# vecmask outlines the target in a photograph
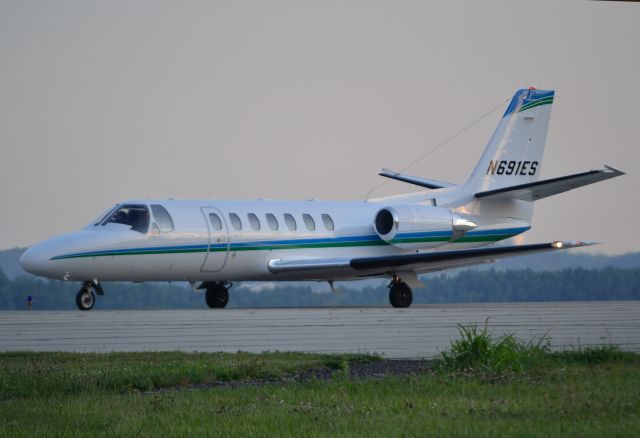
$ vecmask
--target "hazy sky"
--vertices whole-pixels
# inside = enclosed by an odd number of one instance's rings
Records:
[[[526,242],[572,239],[604,241],[597,251],[617,253],[640,249],[639,229],[630,222],[639,216],[640,160],[640,4],[572,1],[526,2],[322,1],[315,2],[215,1],[0,1],[0,228],[0,248],[25,246],[54,235],[78,229],[109,206],[128,198],[221,198],[356,199],[380,182],[379,168],[400,169],[513,94],[517,88],[532,86],[557,89],[542,171],[543,179],[578,172],[609,164],[629,173],[625,176],[540,201]],[[452,182],[462,182],[472,170],[503,111],[503,107],[406,172]],[[406,184],[391,182],[373,194],[380,195],[415,190]]]

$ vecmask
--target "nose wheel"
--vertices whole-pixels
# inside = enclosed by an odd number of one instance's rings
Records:
[[[94,307],[96,299],[92,289],[87,287],[83,286],[77,294],[76,297],[76,304],[79,309],[83,311],[86,311],[90,310]]]
[[[99,295],[103,295],[104,293],[101,284],[96,280],[92,281],[88,281],[84,282],[82,287],[79,291],[76,296],[76,304],[79,309],[83,311],[91,310],[94,306],[96,301],[95,292]]]

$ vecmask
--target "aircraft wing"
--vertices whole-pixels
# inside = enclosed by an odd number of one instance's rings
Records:
[[[391,272],[424,272],[435,271],[469,265],[490,262],[503,258],[540,252],[551,251],[586,246],[594,244],[587,242],[568,242],[556,241],[547,243],[507,246],[498,246],[461,250],[433,252],[414,254],[352,258],[331,258],[321,259],[317,258],[301,259],[273,259],[268,263],[268,267],[271,272],[276,274],[297,272],[301,273],[322,275],[329,271],[335,271],[343,273],[350,272],[357,276],[362,272],[363,276],[380,275]]]
[[[625,173],[606,165],[604,169],[591,171],[545,180],[524,184],[505,187],[498,189],[481,192],[475,194],[475,198],[506,199],[517,199],[527,201],[533,201],[557,194],[586,185],[622,175]]]
[[[454,185],[450,183],[434,180],[403,174],[387,169],[383,169],[378,175],[382,176],[411,184],[431,189],[436,189],[450,187]]]

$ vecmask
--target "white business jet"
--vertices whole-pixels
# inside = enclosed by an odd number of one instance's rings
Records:
[[[194,288],[205,290],[206,305],[215,309],[227,306],[231,281],[276,281],[299,280],[326,281],[333,287],[333,281],[380,277],[389,277],[389,300],[393,307],[409,307],[413,300],[412,288],[423,286],[419,274],[492,261],[505,257],[584,246],[589,243],[557,241],[547,243],[494,247],[494,243],[530,230],[534,202],[542,198],[624,174],[612,167],[539,181],[554,91],[530,89],[517,90],[469,179],[458,185],[383,170],[380,175],[427,189],[419,192],[376,199],[343,202],[307,201],[285,202],[278,201],[132,200],[117,205],[80,230],[36,244],[26,251],[20,260],[25,271],[48,278],[83,282],[75,300],[80,310],[90,310],[96,302],[95,293],[103,295],[103,281],[189,281]]]

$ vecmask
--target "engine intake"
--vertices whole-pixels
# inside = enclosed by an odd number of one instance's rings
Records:
[[[397,224],[398,222],[397,218],[395,218],[392,212],[388,209],[384,208],[377,213],[375,219],[375,226],[376,232],[380,235],[386,235],[390,233]]]

